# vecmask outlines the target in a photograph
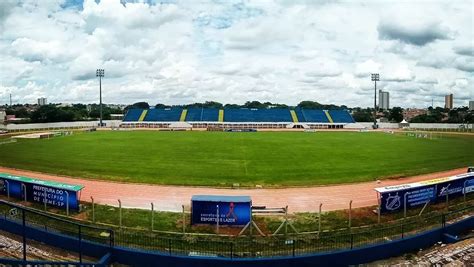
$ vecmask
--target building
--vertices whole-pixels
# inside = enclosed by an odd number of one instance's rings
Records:
[[[38,98],[38,105],[41,106],[47,105],[47,99],[42,97],[43,98]]]
[[[445,108],[450,109],[454,108],[453,107],[453,94],[448,94],[450,95],[446,95],[445,98]]]
[[[470,100],[472,101],[469,101],[469,109],[470,111],[474,111],[474,100]]]
[[[386,91],[379,90],[379,108],[383,110],[388,110],[390,108],[389,105],[389,92],[384,92]]]
[[[2,110],[0,110],[0,124],[3,124],[6,120],[6,112]]]
[[[410,121],[413,118],[420,115],[424,115],[428,113],[429,112],[425,109],[408,108],[403,111],[403,116],[406,121]]]

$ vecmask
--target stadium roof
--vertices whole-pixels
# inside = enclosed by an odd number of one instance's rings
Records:
[[[199,201],[218,202],[251,202],[251,200],[250,196],[230,196],[210,195],[194,195],[191,200],[194,201]]]
[[[3,179],[14,180],[20,182],[33,184],[50,187],[60,189],[72,191],[79,191],[85,187],[82,185],[74,185],[56,182],[52,181],[48,181],[32,178],[20,176],[10,175],[11,174],[0,173],[0,179],[3,178]]]

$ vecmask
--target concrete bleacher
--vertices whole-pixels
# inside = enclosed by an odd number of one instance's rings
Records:
[[[329,123],[329,121],[324,111],[323,110],[311,109],[295,109],[295,111],[298,117],[300,123],[301,122],[314,122],[325,123]]]
[[[123,121],[128,122],[138,121],[143,111],[143,109],[130,109],[128,111],[123,119]]]
[[[214,122],[218,120],[219,109],[213,108],[189,108],[187,112],[186,121],[193,122]]]
[[[347,110],[331,110],[309,109],[296,108],[296,109],[277,108],[267,109],[231,108],[227,109],[205,108],[190,108],[184,109],[180,107],[173,107],[171,108],[151,109],[147,110],[141,109],[130,109],[124,117],[123,122],[176,122],[180,121],[200,123],[214,123],[218,122],[225,123],[300,123],[339,124],[353,123],[355,121]]]
[[[330,110],[328,111],[334,123],[354,123],[355,121],[348,111],[344,110]]]
[[[281,109],[277,108],[271,109],[252,109],[243,108],[239,109],[224,109],[224,121],[227,122],[293,122],[291,114],[289,109]]]
[[[150,109],[146,115],[144,121],[149,122],[157,121],[166,122],[172,122],[179,121],[183,109],[181,108],[166,108],[164,109]]]

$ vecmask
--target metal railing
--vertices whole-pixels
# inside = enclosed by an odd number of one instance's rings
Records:
[[[3,218],[21,223],[23,218],[25,225],[39,228],[52,233],[59,233],[73,237],[79,240],[85,240],[111,246],[119,246],[154,251],[159,251],[174,256],[198,256],[236,258],[263,258],[285,256],[298,256],[331,251],[352,249],[365,246],[384,243],[406,238],[428,230],[441,228],[453,222],[474,215],[474,205],[470,204],[469,206],[441,214],[423,217],[417,216],[399,220],[388,224],[374,225],[370,227],[308,233],[290,234],[274,236],[238,236],[240,237],[184,234],[172,234],[127,228],[104,228],[75,222],[0,200],[0,210]],[[12,215],[12,209],[16,209],[17,213]]]

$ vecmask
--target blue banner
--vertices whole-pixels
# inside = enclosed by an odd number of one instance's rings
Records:
[[[409,208],[424,205],[428,202],[434,203],[445,200],[446,196],[451,197],[461,196],[465,193],[474,192],[474,173],[469,173],[460,175],[447,178],[437,179],[421,182],[380,188],[376,188],[376,191],[380,193],[380,208],[382,213],[403,210],[405,205]]]
[[[250,221],[251,213],[251,201],[247,202],[207,201],[192,201],[192,224],[216,224],[218,218],[220,225],[246,225]]]
[[[33,202],[44,203],[46,196],[46,204],[49,206],[53,206],[58,208],[62,208],[66,209],[66,205],[68,204],[71,210],[79,210],[79,202],[78,198],[77,191],[69,190],[41,185],[33,183],[23,182],[18,180],[10,179],[4,177],[0,177],[0,193],[4,195],[8,195],[8,189],[10,197],[21,199],[25,198],[24,192],[22,191],[26,190],[26,200]],[[24,189],[22,188],[22,184],[24,185]]]

